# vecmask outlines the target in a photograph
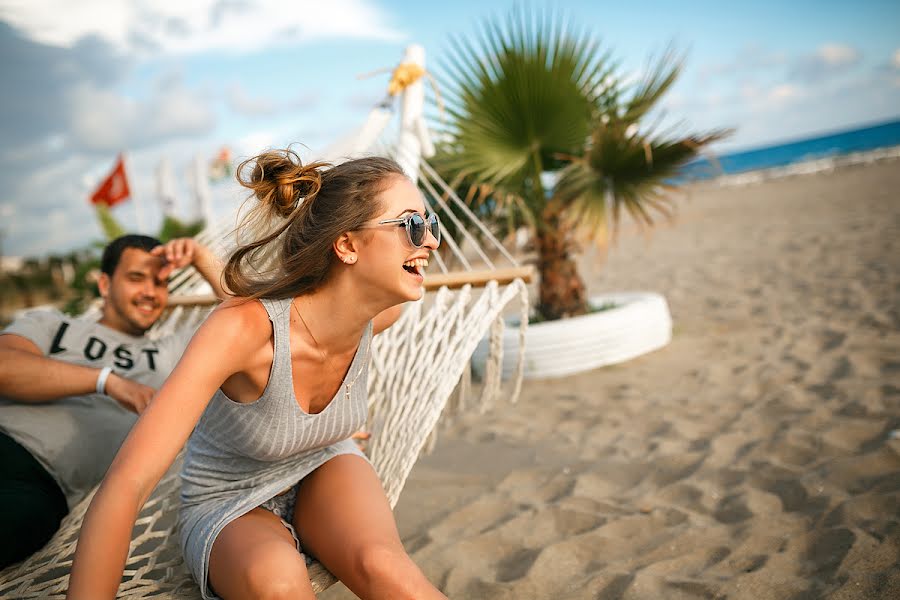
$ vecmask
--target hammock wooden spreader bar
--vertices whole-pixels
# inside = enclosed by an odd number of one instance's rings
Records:
[[[488,270],[470,271],[462,271],[427,275],[424,284],[426,291],[434,291],[443,287],[451,289],[459,289],[466,285],[474,287],[484,287],[489,281],[495,281],[499,284],[504,285],[520,279],[527,284],[531,282],[534,276],[535,267],[529,265]],[[214,294],[205,294],[201,295],[175,295],[169,297],[168,306],[172,307],[181,306],[187,307],[198,306],[211,306],[218,303],[219,299]]]
[[[534,276],[535,267],[528,265],[493,269],[489,270],[463,271],[426,275],[424,286],[427,291],[433,291],[445,287],[452,289],[459,289],[466,285],[474,287],[484,287],[489,281],[494,281],[501,285],[510,283],[517,279],[521,279],[526,284],[531,282]]]

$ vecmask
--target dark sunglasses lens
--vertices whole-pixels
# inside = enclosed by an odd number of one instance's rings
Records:
[[[440,235],[440,227],[438,218],[436,214],[431,214],[428,219],[428,223],[432,234],[437,242],[440,243],[441,238]]]
[[[414,246],[421,247],[424,243],[426,235],[426,224],[424,218],[418,214],[412,214],[409,220],[408,229],[410,240]]]

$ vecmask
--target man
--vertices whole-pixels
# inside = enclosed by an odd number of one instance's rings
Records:
[[[104,251],[98,285],[103,302],[101,319],[71,318],[57,311],[31,311],[0,332],[0,568],[23,559],[44,545],[58,528],[62,518],[101,480],[132,425],[175,365],[190,338],[191,330],[152,341],[143,334],[160,318],[168,299],[167,278],[174,269],[193,264],[220,298],[225,296],[220,282],[221,264],[210,251],[190,238],[176,239],[162,246],[155,238],[128,234],[111,242]]]

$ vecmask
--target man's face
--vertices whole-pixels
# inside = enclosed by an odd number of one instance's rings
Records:
[[[137,248],[127,248],[123,252],[112,277],[102,274],[98,283],[101,293],[104,298],[103,316],[100,322],[109,327],[133,335],[141,335],[157,321],[166,305],[168,296],[167,280],[160,278],[160,271],[164,264],[162,259]]]

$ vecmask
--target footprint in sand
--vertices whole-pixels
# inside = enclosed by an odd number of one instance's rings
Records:
[[[828,382],[833,382],[848,378],[854,374],[853,366],[846,356],[841,356],[837,361],[828,377]]]
[[[497,564],[496,571],[496,580],[499,582],[509,582],[517,580],[527,575],[533,564],[540,553],[541,549],[524,548],[515,551],[506,556]]]
[[[882,363],[880,370],[881,374],[886,377],[895,376],[900,376],[900,362],[887,360]]]
[[[744,501],[742,494],[730,494],[721,500],[713,513],[715,518],[721,523],[730,524],[736,523],[747,520],[754,516],[752,512],[748,509]]]
[[[846,338],[846,333],[827,329],[821,333],[823,339],[821,349],[824,353],[840,347],[844,342]]]
[[[828,582],[832,580],[837,573],[839,567],[850,550],[856,538],[855,534],[851,530],[844,528],[836,528],[815,533],[810,537],[805,557],[807,562],[805,566],[809,573]]]

